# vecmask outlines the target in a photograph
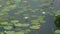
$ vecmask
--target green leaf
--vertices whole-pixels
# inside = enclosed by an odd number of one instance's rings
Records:
[[[58,34],[59,33],[60,34],[60,30],[56,30],[55,33]]]

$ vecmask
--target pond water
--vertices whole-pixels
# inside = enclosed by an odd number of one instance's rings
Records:
[[[41,7],[39,5],[41,5],[47,3],[47,2],[50,3],[50,2],[53,2],[52,0],[49,0],[45,2],[41,0],[35,0],[35,1],[34,0],[27,0],[25,4],[23,1],[17,4],[17,7],[15,9],[11,10],[8,12],[9,17],[7,18],[7,22],[10,23],[11,20],[12,18],[13,20],[19,20],[19,23],[22,23],[22,24],[27,24],[27,23],[31,25],[29,27],[18,27],[16,26],[16,29],[8,30],[7,31],[16,31],[17,32],[17,31],[21,31],[21,30],[16,30],[17,28],[21,28],[22,30],[30,29],[32,31],[26,34],[54,34],[54,32],[56,30],[56,27],[54,23],[54,18],[55,17],[53,11],[55,11],[55,9],[57,10],[58,9],[60,8],[58,6],[59,6],[59,2],[58,2],[59,0],[56,0],[54,1],[54,5],[53,5],[54,9],[50,9],[49,7],[52,7],[48,5],[48,8],[45,7],[45,8],[41,9]],[[45,23],[40,24],[42,26],[39,29],[35,30],[30,28],[28,28],[33,25],[31,24],[32,23],[31,20],[35,20],[38,19],[39,16],[44,16]],[[6,30],[3,27],[0,27],[0,31],[2,32],[3,31]],[[26,22],[26,20],[24,19],[24,17],[29,17],[28,22]],[[43,11],[46,12],[46,14],[42,14]],[[1,26],[7,26],[7,25],[1,25]],[[14,13],[17,13],[17,14],[14,14]],[[53,15],[50,15],[50,14],[53,14]],[[21,6],[22,8],[20,8]],[[26,7],[28,7],[27,9]],[[12,25],[9,25],[12,26]],[[29,1],[27,2],[27,1]],[[56,5],[54,6],[54,5]],[[23,7],[25,7],[23,8]],[[35,9],[37,9],[35,10]],[[19,13],[19,12],[21,12]],[[50,12],[48,13],[48,12]],[[36,16],[34,17],[34,16]],[[58,4],[58,5],[57,4]],[[24,9],[25,8],[25,9]],[[26,9],[26,10],[25,9]],[[18,12],[18,13],[17,12]]]

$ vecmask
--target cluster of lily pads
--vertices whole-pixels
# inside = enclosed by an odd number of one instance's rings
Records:
[[[39,8],[33,8],[28,4],[28,0],[0,0],[0,10],[1,8],[0,13],[0,25],[1,23],[0,27],[2,27],[6,30],[10,30],[6,32],[8,33],[6,34],[26,34],[24,33],[28,34],[26,33],[33,31],[31,30],[35,30],[40,29],[41,25],[41,23],[45,23],[45,19],[44,21],[45,16],[41,16],[36,14],[37,13],[42,12],[44,15],[46,10],[45,8],[54,9],[54,7],[52,7],[53,5],[52,6],[53,2],[48,3],[44,3],[46,1],[48,0],[43,0],[45,1],[41,0],[41,2],[42,2],[45,4],[38,5]],[[27,21],[30,19],[32,19],[33,17],[34,19],[29,22],[31,23],[27,23]],[[38,2],[38,0],[32,0],[30,1],[37,2]],[[23,16],[24,17],[20,18],[21,20],[21,22],[18,17],[19,17]],[[27,28],[29,28],[24,30],[23,30],[22,27]],[[18,32],[13,31],[13,29],[14,27],[14,30],[18,30]],[[25,19],[25,23],[20,23],[23,21],[24,21]],[[49,14],[52,14],[48,12],[46,12]],[[5,33],[3,32],[1,32],[1,34]],[[23,18],[24,20],[22,20]],[[10,31],[11,29],[12,31]],[[22,3],[22,4],[21,5],[21,3]],[[34,14],[33,15],[33,13],[34,13]],[[11,16],[11,14],[12,14],[12,15]],[[36,18],[36,19],[35,20],[35,18]],[[9,19],[11,20],[8,20]],[[8,21],[9,21],[9,22],[8,23]],[[31,26],[31,24],[32,24],[32,25]],[[17,28],[18,27],[20,28]],[[15,28],[16,28],[17,29],[15,29]],[[21,16],[20,16],[20,15],[21,15]]]

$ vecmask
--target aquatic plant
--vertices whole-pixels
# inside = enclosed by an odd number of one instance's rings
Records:
[[[7,34],[15,34],[15,32],[13,31],[7,31]]]
[[[13,29],[12,28],[12,26],[4,26],[4,29],[9,30]]]
[[[24,32],[17,32],[14,34],[24,34]]]
[[[51,9],[53,9],[52,7],[51,8],[49,3],[44,3],[49,0],[31,0],[33,3],[37,3],[39,1],[39,2],[42,2],[42,4],[39,7],[34,8],[30,6],[30,4],[28,4],[29,3],[29,0],[0,0],[0,24],[3,25],[3,28],[7,30],[10,30],[10,31],[7,31],[7,34],[26,34],[32,31],[32,30],[40,29],[41,26],[41,23],[45,23],[44,16],[39,16],[37,14],[33,14],[32,15],[30,13],[44,12],[43,11],[46,11],[44,9],[41,9],[41,8],[47,8],[47,7],[50,7]],[[37,18],[35,20],[31,20],[31,22],[27,23],[25,22],[25,23],[22,23],[24,20],[21,19],[27,19],[28,16],[30,20],[31,18]],[[11,31],[11,29],[13,29],[13,25],[16,27],[17,27],[15,30],[17,30],[17,32],[14,31]],[[24,30],[22,29],[22,27],[28,28]],[[8,19],[10,19],[10,22],[8,23]],[[20,15],[22,15],[23,17],[20,19],[21,16]],[[30,13],[25,13],[25,12],[30,12]],[[4,32],[0,33],[3,34]],[[21,28],[18,28],[18,27],[21,27]],[[10,15],[12,13],[12,15]],[[5,24],[6,26],[4,26]],[[51,3],[52,6],[52,3]],[[20,20],[17,19],[20,19]],[[21,20],[21,22],[20,21]],[[31,30],[31,29],[33,29]],[[11,12],[11,13],[10,12]],[[19,17],[19,18],[18,18]],[[24,17],[24,18],[23,17]]]
[[[55,16],[55,23],[58,29],[60,29],[60,15],[56,15],[58,16]]]
[[[60,30],[56,30],[55,33],[56,34],[60,34]]]
[[[29,27],[32,29],[39,29],[40,27],[40,25],[33,25]]]
[[[49,7],[49,4],[47,3],[40,5],[40,7],[45,8]]]
[[[24,24],[18,23],[16,24],[15,25],[15,26],[22,27],[27,27],[31,24]]]
[[[60,10],[58,10],[53,13],[55,13],[55,17],[56,16],[60,15]]]
[[[20,21],[18,20],[11,20],[11,23],[18,23]]]
[[[0,22],[0,24],[5,25],[7,25],[9,23],[5,21],[6,22]]]

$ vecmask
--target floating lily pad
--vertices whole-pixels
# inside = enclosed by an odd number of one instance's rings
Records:
[[[13,31],[8,31],[7,34],[15,34],[15,32]]]
[[[49,6],[48,2],[47,4],[44,4],[40,5],[40,7],[45,8],[49,7]]]
[[[11,20],[11,23],[18,23],[20,21],[18,20]]]
[[[29,27],[32,29],[39,29],[40,27],[40,25],[34,25]]]
[[[14,34],[24,34],[24,32],[17,32]]]
[[[9,22],[0,22],[0,24],[5,25],[9,24],[7,23]]]
[[[60,34],[60,30],[56,30],[55,33],[56,34]]]
[[[28,24],[24,24],[19,23],[15,24],[15,26],[24,27],[28,27],[30,25]]]
[[[60,15],[60,10],[56,10],[58,11],[54,12],[55,13],[55,17],[56,16]]]
[[[12,28],[12,26],[4,26],[4,29],[11,30]]]

